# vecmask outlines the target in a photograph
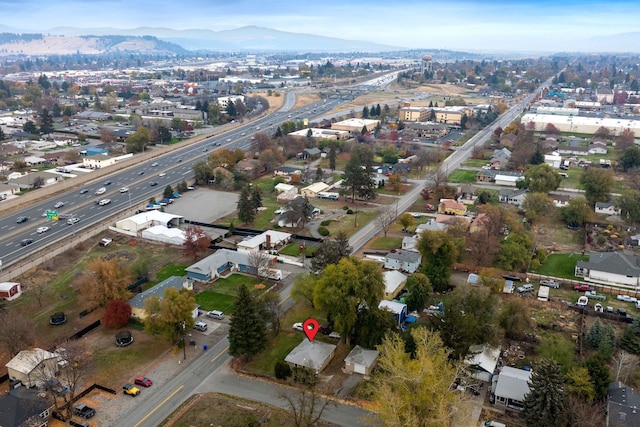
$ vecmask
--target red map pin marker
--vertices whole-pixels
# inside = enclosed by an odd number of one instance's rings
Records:
[[[313,340],[317,333],[319,329],[319,325],[318,321],[312,318],[308,318],[303,324],[303,330],[309,341],[313,341]]]

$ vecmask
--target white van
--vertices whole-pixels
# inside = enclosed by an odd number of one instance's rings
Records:
[[[222,311],[214,310],[207,312],[206,316],[210,318],[218,320],[222,320],[224,319],[224,315]]]
[[[206,331],[208,327],[207,323],[200,321],[199,321],[194,324],[194,329],[195,329],[202,332]]]

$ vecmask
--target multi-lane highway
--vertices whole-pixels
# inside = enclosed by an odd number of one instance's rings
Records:
[[[67,191],[4,216],[0,220],[0,260],[4,269],[18,260],[63,238],[91,226],[107,216],[121,211],[131,206],[140,207],[151,198],[160,196],[167,185],[174,185],[193,177],[192,165],[204,159],[214,150],[221,148],[239,148],[245,150],[250,148],[252,135],[259,132],[273,133],[278,125],[285,121],[321,116],[343,102],[339,99],[327,99],[297,110],[290,110],[295,101],[295,95],[287,94],[283,107],[275,113],[261,117],[251,122],[219,135],[209,137],[202,141],[140,163],[96,181],[80,189]],[[67,219],[54,221],[42,216],[46,210],[54,210],[55,204],[60,201],[65,205],[55,210],[63,216],[72,216],[79,219],[74,225],[68,224]],[[104,199],[110,199],[111,202],[102,206],[95,202]],[[36,230],[43,226],[50,227],[48,231],[39,234]],[[102,187],[106,188],[106,193],[96,196],[95,192]],[[29,219],[23,222],[17,222],[21,216]],[[120,193],[121,187],[127,187],[129,191]],[[34,242],[24,246],[28,238]],[[46,188],[37,191],[47,192]],[[152,181],[158,184],[152,186]]]

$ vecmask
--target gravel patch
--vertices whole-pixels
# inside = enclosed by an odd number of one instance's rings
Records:
[[[239,194],[208,189],[209,188],[198,188],[198,189],[186,192],[178,199],[171,204],[165,207],[165,211],[169,213],[183,216],[187,219],[205,223],[211,223],[236,211]]]

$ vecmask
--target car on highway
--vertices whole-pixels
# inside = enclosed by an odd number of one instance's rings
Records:
[[[139,376],[134,379],[135,386],[136,385],[137,385],[145,387],[149,387],[154,383],[148,378],[143,376]]]
[[[140,175],[144,175],[145,172],[143,171],[141,171],[137,174]]]
[[[50,228],[47,226],[44,226],[37,228],[36,232],[39,234],[41,234],[47,232]]]
[[[136,387],[133,385],[129,383],[127,383],[123,386],[124,394],[126,394],[132,396],[136,396],[140,394],[140,390]]]
[[[225,141],[230,142],[233,140],[230,138],[229,138]]]
[[[25,216],[20,216],[16,219],[16,223],[23,223],[27,221],[28,221],[29,218]]]
[[[105,193],[106,193],[106,188],[102,187],[100,188],[94,193],[96,196],[101,195]]]
[[[179,158],[175,161],[178,163],[182,162],[182,160],[183,159]]]
[[[58,201],[54,206],[55,210],[56,209],[60,208],[64,206],[64,202],[60,201]]]
[[[129,188],[127,187],[123,187],[120,189],[120,193],[125,193],[129,191]]]
[[[150,184],[150,186],[157,186],[158,184],[159,183],[155,181],[151,181]]]
[[[101,200],[100,200],[98,204],[101,206],[104,206],[112,202],[111,201],[110,199],[103,199]]]
[[[221,145],[220,142],[216,142],[212,145],[216,146],[220,146]]]
[[[153,162],[151,166],[153,167],[157,167],[158,166],[158,162]]]
[[[165,174],[167,173],[163,172],[159,174],[159,177],[163,177],[167,175]]]
[[[112,181],[108,180],[104,182],[104,183],[102,184],[106,186],[111,185]]]
[[[80,221],[80,218],[76,217],[72,217],[67,220],[67,224],[71,225],[75,224]]]
[[[85,194],[90,190],[86,189],[83,189],[78,193],[81,194]]]
[[[202,152],[203,151],[204,152],[208,152],[208,148],[207,147],[203,148]]]
[[[34,241],[33,239],[27,238],[28,239],[23,239],[21,242],[21,246],[27,246],[33,243]]]

